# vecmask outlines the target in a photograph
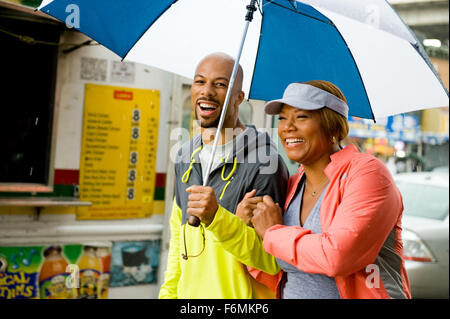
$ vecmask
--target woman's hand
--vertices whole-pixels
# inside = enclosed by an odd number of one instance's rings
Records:
[[[253,216],[251,221],[257,233],[263,238],[267,229],[275,225],[283,223],[282,215],[282,211],[278,204],[279,203],[274,203],[271,197],[267,195],[263,196],[263,201],[258,203],[256,208],[253,212]]]
[[[256,190],[255,189],[250,192],[246,193],[244,197],[240,203],[238,204],[236,212],[236,216],[243,220],[244,221],[246,225],[253,227],[251,220],[253,216],[253,211],[255,210],[258,203],[263,201],[263,197],[252,197],[256,194]]]

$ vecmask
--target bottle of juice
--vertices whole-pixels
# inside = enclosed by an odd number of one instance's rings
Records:
[[[101,299],[107,299],[108,297],[108,292],[110,276],[110,269],[111,257],[110,248],[108,247],[98,247],[97,250],[97,255],[100,260],[101,264],[101,273],[98,288],[98,298]]]
[[[71,290],[66,285],[66,280],[71,275],[67,271],[68,263],[62,255],[62,250],[60,246],[49,246],[44,252],[45,259],[40,271],[39,279],[40,295],[40,299],[72,299],[72,294]]]
[[[101,264],[99,259],[96,255],[96,248],[92,246],[85,246],[83,254],[78,262],[79,269],[80,273],[80,286],[78,292],[78,298],[83,299],[97,299],[98,287],[99,279],[101,271]]]

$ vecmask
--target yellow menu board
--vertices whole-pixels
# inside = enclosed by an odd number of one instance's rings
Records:
[[[120,219],[149,217],[152,212],[155,183],[157,142],[159,115],[160,92],[156,90],[148,90],[87,84],[85,90],[84,116],[80,168],[80,200],[93,202],[91,207],[78,207],[77,212],[77,219]]]

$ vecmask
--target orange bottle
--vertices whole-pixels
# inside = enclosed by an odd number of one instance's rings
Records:
[[[98,289],[99,280],[101,271],[101,264],[99,259],[96,255],[96,248],[92,246],[84,246],[84,252],[80,259],[78,263],[80,274],[80,286],[78,292],[78,298],[83,299],[97,299]]]
[[[101,273],[98,288],[98,298],[101,299],[107,299],[108,297],[108,292],[110,277],[110,269],[111,257],[110,248],[106,247],[100,247],[98,248],[97,249],[97,255],[100,260],[101,264]]]
[[[66,280],[71,275],[67,271],[68,263],[62,255],[62,250],[60,246],[49,246],[44,252],[45,259],[40,271],[39,279],[40,295],[40,299],[71,299],[72,297],[71,289],[66,286]]]

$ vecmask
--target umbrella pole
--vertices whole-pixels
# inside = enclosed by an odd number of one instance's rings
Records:
[[[256,10],[256,0],[251,0],[249,5],[247,7],[247,13],[245,19],[246,21],[241,41],[236,59],[234,65],[226,95],[217,130],[213,145],[210,159],[209,159],[206,171],[206,177],[202,185],[206,187],[209,181],[209,176],[213,163],[216,150],[221,133],[231,94],[232,88],[233,88],[239,65],[242,52],[250,22],[253,20],[253,14]],[[198,227],[200,223],[199,217],[193,216],[189,216],[188,221],[189,225],[196,227]]]

